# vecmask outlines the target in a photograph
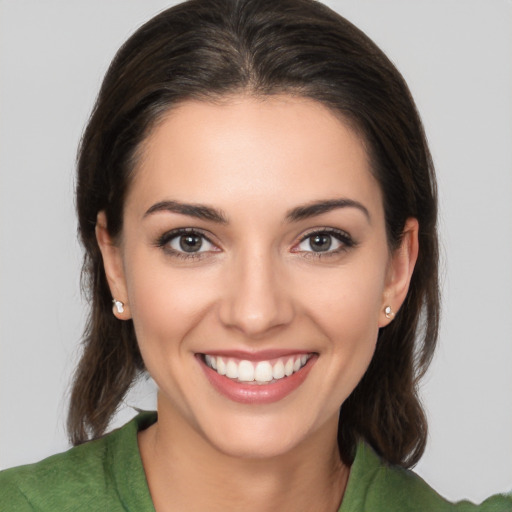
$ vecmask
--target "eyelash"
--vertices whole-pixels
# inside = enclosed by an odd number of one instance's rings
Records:
[[[191,235],[199,237],[214,246],[216,245],[201,231],[195,228],[179,228],[165,233],[157,239],[155,245],[163,249],[168,254],[174,257],[185,260],[198,260],[205,256],[209,251],[191,252],[179,251],[172,248],[169,244],[174,240],[185,235]]]
[[[336,256],[358,245],[349,234],[344,231],[332,228],[324,228],[316,228],[302,236],[298,242],[292,247],[292,252],[297,253],[302,253],[303,257],[310,258],[326,258]],[[213,246],[216,247],[214,243],[202,231],[195,228],[179,228],[165,233],[156,240],[155,246],[161,248],[168,254],[174,257],[184,260],[198,260],[206,256],[209,251],[187,252],[174,249],[168,245],[174,240],[185,235],[191,235],[199,237]],[[322,235],[326,235],[335,239],[342,245],[334,250],[320,251],[305,251],[295,249],[301,244],[309,239]]]
[[[298,243],[295,244],[291,252],[303,252],[303,256],[307,258],[326,258],[338,256],[343,253],[356,246],[357,244],[355,240],[345,231],[326,227],[324,228],[316,228],[302,236]],[[321,251],[305,251],[293,250],[307,240],[320,235],[327,235],[337,240],[341,244],[340,247],[333,250]]]

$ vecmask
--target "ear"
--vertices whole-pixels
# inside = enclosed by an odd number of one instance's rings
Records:
[[[393,319],[402,305],[407,295],[412,274],[417,260],[419,247],[418,238],[419,225],[417,219],[413,218],[408,218],[405,224],[400,246],[392,254],[389,264],[386,279],[386,283],[384,292],[381,316],[379,320],[379,327],[383,327],[389,324]],[[387,307],[392,309],[386,313]]]
[[[113,307],[113,313],[119,319],[124,320],[128,320],[131,316],[129,309],[123,263],[119,246],[113,241],[107,228],[107,219],[104,211],[100,211],[97,216],[97,220],[95,228],[96,237],[102,256],[106,276],[112,296],[116,302]]]

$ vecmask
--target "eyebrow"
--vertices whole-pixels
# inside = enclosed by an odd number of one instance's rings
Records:
[[[212,221],[221,224],[228,224],[228,220],[222,211],[205,205],[197,204],[189,204],[171,200],[161,201],[151,206],[144,214],[144,218],[155,213],[162,212],[168,212],[180,214],[208,221]],[[288,211],[285,217],[288,222],[296,222],[341,208],[355,208],[361,211],[370,222],[371,218],[369,212],[365,206],[354,200],[342,198],[340,199],[324,200],[316,201],[312,203],[294,208]]]
[[[158,212],[167,212],[176,213],[204,220],[211,221],[221,224],[227,224],[228,222],[226,216],[221,211],[211,207],[203,205],[182,203],[177,201],[162,201],[153,205],[145,212],[144,217],[145,217]]]
[[[367,208],[362,204],[357,201],[351,199],[341,198],[342,199],[322,200],[318,201],[302,206],[294,208],[287,213],[286,219],[291,222],[295,222],[326,213],[339,208],[355,208],[361,211],[366,217],[369,222],[371,222],[371,217]]]

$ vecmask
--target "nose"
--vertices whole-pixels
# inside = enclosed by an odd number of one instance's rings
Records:
[[[237,329],[249,338],[262,338],[271,331],[284,327],[292,322],[294,315],[293,300],[287,283],[286,272],[275,258],[260,251],[247,251],[244,255],[240,255],[227,270],[225,291],[220,306],[220,320],[227,327]]]

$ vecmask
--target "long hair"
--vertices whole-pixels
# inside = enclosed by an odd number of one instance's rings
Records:
[[[427,423],[417,393],[418,380],[429,365],[437,338],[439,317],[437,217],[436,185],[432,162],[419,115],[404,79],[385,55],[362,31],[318,1],[304,0],[189,0],[157,15],[136,31],[118,52],[108,70],[80,146],[78,158],[77,201],[80,239],[85,250],[83,278],[92,308],[83,338],[83,353],[74,377],[67,428],[74,445],[102,435],[129,387],[144,369],[132,322],[120,322],[111,313],[111,297],[95,235],[97,212],[105,210],[110,234],[115,240],[121,233],[123,203],[139,158],[139,149],[155,124],[175,105],[188,99],[214,100],[236,93],[264,96],[283,93],[314,99],[335,112],[362,137],[371,160],[371,169],[382,190],[389,250],[398,248],[407,217],[416,217],[419,222],[419,255],[406,300],[392,323],[380,329],[376,352],[362,380],[341,407],[338,439],[341,457],[348,464],[353,459],[358,438],[366,439],[386,461],[408,467],[418,461],[426,444]]]

